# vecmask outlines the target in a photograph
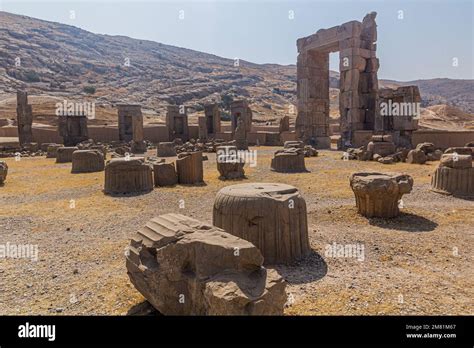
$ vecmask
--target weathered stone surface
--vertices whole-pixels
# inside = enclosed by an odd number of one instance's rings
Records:
[[[2,161],[0,161],[0,185],[3,185],[6,179],[8,172],[8,166],[6,162]]]
[[[307,157],[317,157],[318,155],[318,151],[310,145],[305,145],[304,148],[304,156]]]
[[[284,116],[280,119],[279,126],[279,133],[288,132],[290,129],[290,120],[289,116]]]
[[[305,164],[305,158],[303,150],[295,148],[291,148],[289,149],[279,150],[275,152],[274,156],[271,162],[271,170],[278,172],[286,173],[305,172],[307,171]]]
[[[198,151],[199,152],[184,152],[179,154],[176,161],[177,167],[178,179],[179,183],[184,184],[198,184],[203,182],[203,159],[202,152]]]
[[[140,157],[133,157],[129,158],[114,158],[108,161],[105,170],[105,181],[104,192],[108,194],[119,194],[138,193],[151,191],[153,188],[153,178],[151,165],[145,162],[144,158]]]
[[[47,152],[49,146],[52,145],[57,145],[54,143],[42,143],[40,146],[41,151],[46,152]],[[63,146],[58,144],[58,146],[62,147]]]
[[[162,157],[170,157],[175,156],[177,155],[175,147],[177,145],[173,142],[159,142],[157,148],[157,156]]]
[[[473,155],[473,149],[470,147],[450,147],[444,151],[445,154],[449,154],[456,153],[460,155]]]
[[[411,192],[413,185],[413,181],[412,177],[406,174],[396,173],[355,173],[350,176],[350,185],[354,193],[359,214],[369,217],[393,218],[399,214],[398,203],[403,194]]]
[[[98,150],[77,150],[72,153],[72,173],[82,173],[103,171],[105,166],[103,153]]]
[[[300,141],[285,141],[284,143],[284,147],[285,149],[294,148],[304,149],[304,142]]]
[[[427,156],[427,161],[436,161],[440,160],[442,155],[443,155],[443,151],[442,151],[438,149],[433,152],[428,153]]]
[[[382,157],[378,159],[378,162],[384,164],[390,164],[394,163],[394,158],[390,156],[386,156],[388,157]]]
[[[439,166],[441,167],[458,168],[471,168],[472,166],[472,156],[470,155],[458,155],[454,153],[450,153],[446,154],[443,154],[441,158]]]
[[[129,142],[131,141],[138,144],[134,145],[136,153],[140,153],[140,145],[144,139],[143,120],[143,116],[141,110],[141,106],[138,104],[117,104],[118,121],[119,135],[119,140],[125,142]]]
[[[425,142],[423,143],[417,144],[416,149],[419,150],[423,151],[426,154],[430,153],[435,151],[435,146],[433,143]]]
[[[146,152],[147,150],[147,146],[146,142],[142,140],[143,141],[132,141],[131,144],[131,152],[134,154],[142,154]]]
[[[425,153],[422,149],[413,149],[415,150],[410,150],[410,151],[407,156],[406,161],[407,163],[416,164],[423,164],[427,161],[427,157]]]
[[[155,186],[172,186],[178,184],[178,176],[175,167],[174,163],[158,163],[153,165],[154,171],[154,180]]]
[[[225,232],[221,229],[179,214],[165,214],[150,220],[132,239],[126,255],[127,273],[132,283],[143,296],[160,312],[165,315],[282,315],[286,300],[285,283],[275,270],[262,267],[263,258],[259,250],[249,242]]]
[[[381,142],[377,141],[377,142],[372,141],[368,143],[367,147],[367,151],[374,153],[372,154],[377,154],[383,157],[393,154],[396,152],[396,148],[394,143],[392,142]]]
[[[47,153],[46,158],[56,158],[57,154],[57,150],[64,146],[57,144],[52,144],[47,147]]]
[[[18,134],[20,145],[27,143],[33,142],[32,125],[33,121],[32,106],[28,102],[28,95],[26,91],[17,91],[17,118]]]
[[[88,128],[87,123],[88,119],[86,115],[82,114],[76,115],[70,115],[58,116],[58,131],[59,135],[63,138],[63,142],[65,146],[70,147],[75,146],[79,143],[85,141],[89,139],[88,134]]]
[[[240,158],[238,151],[236,146],[219,146],[216,150],[216,158],[217,168],[220,174],[219,179],[223,180],[230,179],[240,179],[245,177],[244,164],[245,164],[244,160]]]
[[[238,122],[236,129],[235,128],[234,138],[236,145],[237,149],[242,150],[248,150],[248,146],[247,133],[243,119],[239,118],[237,122]]]
[[[303,258],[309,254],[311,250],[309,245],[306,209],[306,204],[304,199],[296,188],[289,185],[273,183],[252,183],[234,185],[225,187],[218,192],[214,203],[213,216],[213,224],[232,234],[247,240],[255,245],[262,252],[265,264],[287,263]]]
[[[166,126],[168,127],[169,135],[169,140],[171,141],[177,138],[185,141],[189,140],[189,130],[188,121],[187,108],[183,105],[170,105],[167,107],[166,122]]]
[[[431,188],[434,192],[463,197],[474,197],[474,168],[470,167],[466,168],[454,168],[447,166],[445,166],[441,165],[437,168],[432,176],[431,183]]]
[[[72,162],[72,156],[73,152],[78,150],[78,148],[76,147],[58,147],[56,151],[56,163],[63,163]]]

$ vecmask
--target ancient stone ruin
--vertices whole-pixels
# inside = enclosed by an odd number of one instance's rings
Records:
[[[205,121],[205,125],[206,133],[207,137],[211,138],[215,138],[216,134],[221,132],[221,116],[218,104],[204,104]]]
[[[159,142],[157,148],[157,156],[162,157],[172,157],[177,155],[175,147],[177,145],[173,142]]]
[[[33,142],[32,125],[33,121],[32,106],[28,104],[28,97],[27,92],[23,91],[17,91],[17,118],[18,134],[20,145],[24,146],[22,145]]]
[[[406,174],[394,173],[370,173],[355,173],[350,176],[350,185],[354,193],[358,210],[360,214],[370,218],[374,217],[387,218],[395,217],[399,215],[399,203],[403,195],[411,192],[413,185],[413,181],[412,177]]]
[[[75,115],[64,115],[58,116],[58,129],[59,135],[63,138],[63,142],[64,146],[75,146],[79,143],[83,141],[88,140],[88,132],[87,121],[88,119],[86,115],[79,114]]]
[[[378,112],[376,115],[374,128],[375,132],[384,134],[390,133],[396,145],[411,148],[412,146],[412,132],[418,129],[418,118],[420,114],[420,108],[421,96],[417,86],[402,86],[395,89],[385,88],[378,90]]]
[[[238,118],[237,122],[238,122],[234,135],[235,143],[238,150],[248,150],[248,146],[247,133],[245,125],[243,120]]]
[[[279,124],[279,132],[280,134],[284,132],[288,132],[290,129],[290,120],[289,116],[284,116],[280,119]]]
[[[52,145],[48,145],[47,149],[47,153],[46,158],[56,158],[57,154],[57,150],[64,146],[57,144],[50,144]]]
[[[238,150],[236,146],[219,146],[216,150],[216,158],[217,168],[220,174],[219,179],[223,180],[232,179],[240,179],[245,177],[245,173],[244,168],[245,163],[243,159],[239,156]]]
[[[378,86],[377,71],[380,63],[376,57],[376,47],[377,35],[375,19],[377,13],[373,12],[366,15],[362,22],[352,21],[327,29],[322,29],[310,36],[298,39],[297,80],[298,113],[295,125],[298,139],[302,140],[306,143],[320,147],[330,147],[329,130],[329,53],[340,51],[340,112],[341,142],[344,147],[351,144],[354,131],[367,129],[373,130],[377,105],[377,92]]]
[[[180,184],[199,184],[203,182],[203,160],[202,151],[196,152],[184,152],[179,154],[176,163],[177,167],[178,179]]]
[[[166,126],[168,127],[169,137],[170,142],[176,138],[179,138],[185,141],[189,140],[189,132],[187,110],[184,105],[170,105],[167,107],[166,122]]]
[[[273,183],[251,183],[226,186],[217,193],[214,203],[213,214],[213,224],[236,236],[247,240],[253,244],[262,252],[265,264],[289,263],[295,260],[301,259],[308,255],[311,250],[309,245],[306,209],[306,202],[295,187],[289,185]]]
[[[256,247],[243,239],[235,237],[219,228],[179,214],[166,214],[152,219],[135,234],[126,253],[126,266],[130,280],[140,293],[163,315],[282,315],[287,297],[285,291],[286,283],[275,270],[263,268],[263,256]]]
[[[153,163],[154,179],[155,186],[162,186],[160,187],[168,186],[172,186],[178,184],[178,176],[175,167],[174,163],[158,163],[154,164]]]
[[[6,179],[8,172],[8,166],[6,162],[2,161],[0,161],[0,185],[3,185]]]
[[[151,191],[154,185],[153,180],[152,166],[148,163],[146,163],[144,157],[133,157],[129,158],[126,157],[122,158],[114,158],[108,161],[105,168],[105,181],[104,192],[107,194],[118,194],[141,193]]]
[[[56,163],[65,163],[72,162],[72,156],[74,152],[78,150],[78,147],[60,147],[56,149]]]
[[[118,104],[118,116],[119,138],[120,141],[131,143],[131,149],[132,153],[145,153],[147,148],[144,140],[143,117],[141,110],[141,106],[137,104]]]
[[[72,173],[83,173],[103,171],[105,165],[103,152],[96,150],[77,150],[72,153]]]
[[[459,154],[455,152],[451,153],[443,154],[439,165],[432,177],[431,186],[432,190],[439,193],[448,194],[461,197],[474,197],[474,170],[472,163],[473,158],[471,154]]]
[[[245,133],[252,132],[252,111],[249,106],[247,101],[242,99],[243,100],[235,100],[232,102],[230,107],[231,111],[231,125],[232,133],[236,133],[235,132],[239,124],[239,120],[242,120],[244,125]]]
[[[287,148],[281,150],[277,150],[274,154],[274,156],[271,161],[271,170],[276,172],[287,173],[307,172],[305,165],[305,156],[303,148],[295,147]]]

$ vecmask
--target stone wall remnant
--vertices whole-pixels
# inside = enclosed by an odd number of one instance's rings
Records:
[[[144,140],[143,117],[140,104],[117,104],[118,112],[119,139],[121,141],[131,143],[131,151],[134,153],[142,153],[146,152],[146,144]]]
[[[206,104],[204,106],[206,133],[208,137],[215,138],[216,133],[221,133],[221,115],[218,104]]]

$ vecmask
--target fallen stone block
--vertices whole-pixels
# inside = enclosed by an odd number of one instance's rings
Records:
[[[159,312],[165,315],[282,315],[287,297],[285,291],[286,283],[274,269],[264,269],[262,254],[254,245],[247,241],[232,235],[219,228],[179,214],[165,214],[152,219],[134,235],[126,254],[126,263],[127,273],[133,285]]]

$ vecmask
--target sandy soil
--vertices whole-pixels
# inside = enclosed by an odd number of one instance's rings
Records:
[[[276,148],[258,147],[258,166],[253,168],[246,167],[247,182],[279,182],[291,184],[299,188],[307,202],[310,240],[314,252],[308,259],[289,266],[277,266],[278,271],[287,279],[290,304],[284,311],[290,315],[355,314],[473,314],[474,284],[473,258],[474,232],[474,202],[434,193],[429,190],[430,176],[437,164],[413,165],[402,163],[387,166],[373,162],[341,161],[339,151],[321,151],[319,157],[305,159],[310,173],[298,174],[280,174],[269,171],[271,154]],[[178,186],[171,188],[158,188],[147,194],[128,197],[109,197],[102,193],[104,173],[70,174],[70,164],[55,164],[53,159],[38,158],[8,159],[9,173],[5,185],[0,188],[0,244],[38,244],[39,258],[36,262],[26,259],[0,259],[0,314],[100,314],[123,315],[144,299],[129,282],[125,267],[124,250],[135,230],[153,216],[170,212],[179,212],[211,223],[214,194],[222,187],[233,183],[218,180],[214,154],[209,154],[209,161],[205,162],[205,186],[196,187]],[[388,171],[405,171],[415,178],[414,192],[403,197],[405,207],[401,216],[392,220],[367,219],[358,215],[348,179],[351,172],[367,170]],[[328,257],[325,246],[334,244],[364,246],[363,260],[353,257]],[[184,208],[180,208],[180,200],[184,200]]]

